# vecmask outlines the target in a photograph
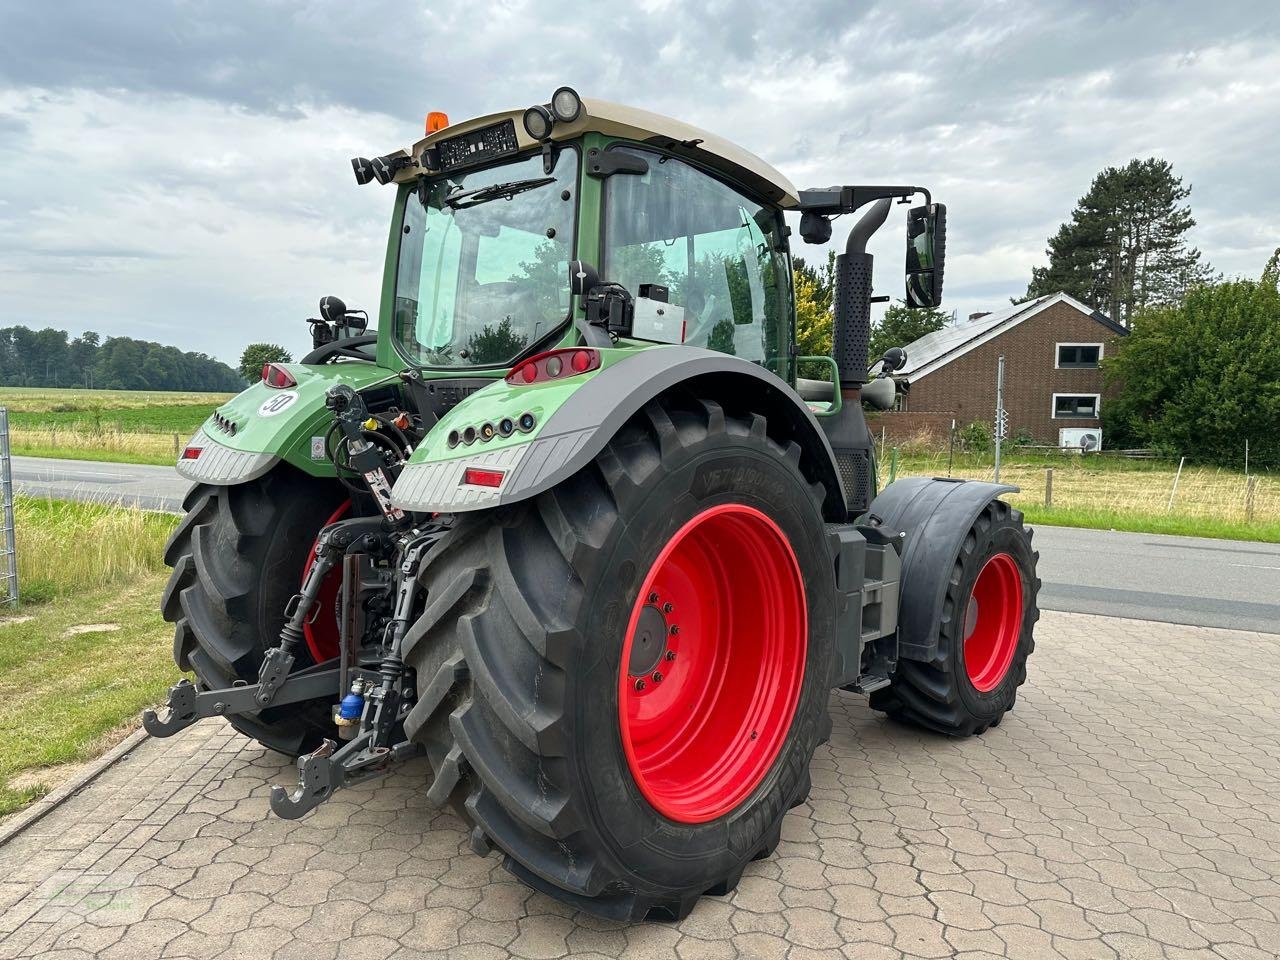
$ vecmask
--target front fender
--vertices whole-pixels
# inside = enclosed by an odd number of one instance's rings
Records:
[[[187,451],[200,450],[193,458],[186,452],[176,465],[179,475],[198,482],[225,485],[247,482],[265,473],[282,459],[314,476],[334,476],[334,470],[321,445],[333,417],[324,406],[326,390],[335,383],[344,383],[358,391],[396,380],[396,373],[370,363],[337,363],[324,365],[282,364],[296,379],[296,386],[277,390],[259,381],[217,408],[188,443]]]
[[[792,434],[814,455],[810,458],[828,492],[828,519],[843,519],[843,496],[830,447],[814,416],[787,383],[757,364],[722,353],[685,346],[602,349],[602,368],[589,374],[536,385],[515,385],[499,380],[458,404],[431,431],[400,475],[392,492],[395,505],[410,511],[454,512],[480,509],[522,501],[551,488],[590,463],[630,417],[663,392],[683,384],[693,385],[713,398],[746,397],[765,412],[785,416]],[[526,412],[537,422],[533,431],[448,447],[449,434],[500,423],[503,418],[517,419]],[[473,486],[462,482],[467,467],[503,473],[498,487]]]
[[[978,515],[989,502],[1008,492],[1016,492],[1019,488],[1006,484],[938,478],[914,477],[899,480],[887,486],[871,504],[869,514],[879,520],[884,529],[903,533],[898,623],[898,656],[904,660],[928,660],[936,653],[937,629],[942,613],[948,579],[965,537]]]

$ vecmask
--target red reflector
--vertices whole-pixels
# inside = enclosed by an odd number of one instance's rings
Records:
[[[488,470],[476,468],[465,468],[462,480],[462,484],[495,488],[501,485],[506,472],[498,470]]]
[[[269,387],[279,389],[296,386],[296,380],[288,370],[276,363],[267,363],[263,365],[262,380]]]
[[[186,460],[193,460],[198,458],[202,452],[202,448],[189,446],[183,450],[181,459]]]

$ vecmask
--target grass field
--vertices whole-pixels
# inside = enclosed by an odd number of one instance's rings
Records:
[[[15,454],[138,463],[169,464],[176,458],[175,445],[182,445],[196,430],[215,407],[229,399],[231,394],[147,391],[123,391],[0,387],[0,404],[9,410],[12,449]]]
[[[1020,492],[1007,497],[1035,523],[1280,542],[1280,478],[1274,473],[1254,474],[1251,520],[1249,510],[1249,481],[1242,472],[1197,465],[1186,465],[1173,492],[1178,463],[1161,460],[1136,460],[1104,456],[1021,452],[1014,448],[1003,459],[1000,481],[1020,486]],[[897,476],[948,476],[947,454],[915,449],[899,456]],[[994,458],[989,454],[956,455],[949,475],[971,479],[992,480]],[[881,482],[887,481],[891,468],[891,450],[879,463]],[[1052,506],[1044,506],[1048,470],[1052,468]]]
[[[171,627],[162,621],[157,607],[165,576],[160,553],[177,517],[130,509],[18,497],[15,507],[23,604],[0,615],[0,725],[22,734],[0,740],[0,815],[11,811],[46,793],[70,765],[92,758],[130,727],[142,708],[161,699],[177,673],[171,658]]]

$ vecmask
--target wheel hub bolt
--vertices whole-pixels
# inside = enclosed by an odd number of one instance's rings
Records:
[[[661,683],[663,679],[663,676],[661,672],[655,671],[652,675],[652,679],[655,684]]]
[[[669,634],[672,636],[677,636],[679,633],[679,628],[677,624],[672,624],[669,628]]]
[[[648,601],[651,603],[657,603],[659,596],[656,592],[651,592],[648,597]]]
[[[665,659],[668,661],[674,661],[676,658],[676,652],[673,650],[668,650],[665,654]]]
[[[662,607],[663,612],[668,614],[672,612],[674,608],[672,602],[665,602]]]
[[[643,678],[635,679],[634,687],[636,691],[643,691],[646,686],[645,680]]]

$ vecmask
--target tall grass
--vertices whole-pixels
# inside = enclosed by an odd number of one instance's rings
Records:
[[[11,425],[10,432],[11,451],[17,455],[171,465],[176,459],[174,433],[165,434],[146,432],[126,432],[67,429],[33,429]],[[187,440],[192,431],[177,433],[179,449]]]
[[[162,547],[179,518],[173,515],[146,511],[135,508],[92,503],[80,503],[20,496],[15,498],[15,518],[20,590],[23,602],[39,602],[96,590],[107,586],[130,583],[162,572]]]

